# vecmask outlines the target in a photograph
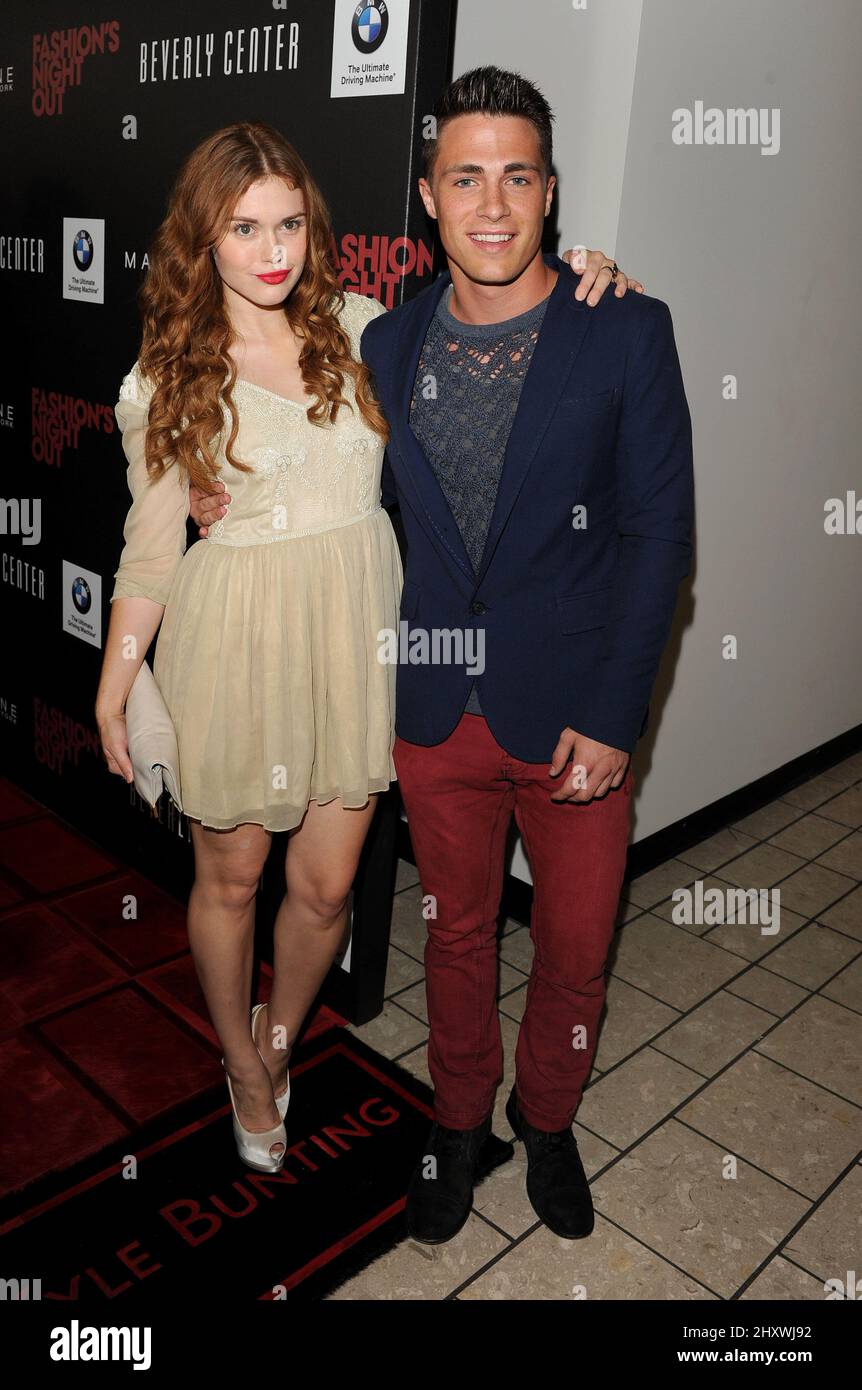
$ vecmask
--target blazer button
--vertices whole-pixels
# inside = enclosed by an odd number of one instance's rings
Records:
[[[484,602],[476,600],[471,605],[471,609],[474,614],[480,615],[486,612],[486,606]]]

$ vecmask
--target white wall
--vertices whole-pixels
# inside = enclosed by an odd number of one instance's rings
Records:
[[[555,161],[559,175],[561,250],[576,240],[607,251],[671,307],[694,428],[696,484],[695,568],[684,585],[652,704],[651,727],[633,757],[639,784],[634,839],[640,839],[767,773],[862,721],[862,535],[826,535],[823,504],[855,487],[862,499],[858,253],[853,234],[860,225],[859,133],[862,128],[862,5],[850,0],[594,0],[584,12],[561,0],[458,0],[454,74],[488,62],[515,69],[539,84],[555,111]],[[673,111],[700,101],[713,107],[780,108],[780,150],[768,156],[752,145],[678,145],[672,141]],[[738,379],[738,400],[722,399],[723,376],[731,372]],[[738,659],[722,659],[722,640],[729,633],[738,639]],[[529,881],[527,862],[518,845],[511,869]]]

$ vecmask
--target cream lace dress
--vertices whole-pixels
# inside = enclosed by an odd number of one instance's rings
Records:
[[[250,821],[281,832],[300,824],[310,800],[358,808],[397,777],[391,752],[394,739],[395,666],[378,660],[380,629],[397,629],[402,569],[396,537],[380,499],[384,445],[355,408],[342,407],[334,424],[312,425],[304,406],[249,382],[237,381],[233,391],[240,424],[234,452],[254,473],[235,470],[219,446],[220,475],[232,499],[227,514],[187,551],[188,479],[173,465],[153,484],[145,468],[144,441],[151,390],[136,363],[123,381],[115,411],[122,434],[132,498],[112,597],[143,595],[165,606],[154,662],[154,675],[177,729],[183,810],[206,826],[225,829]],[[386,310],[374,299],[346,292],[342,319],[357,359],[362,331],[369,319]],[[345,381],[344,396],[353,402],[352,383]],[[225,441],[231,419],[225,409]]]

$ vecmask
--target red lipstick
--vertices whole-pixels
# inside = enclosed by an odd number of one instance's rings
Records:
[[[289,275],[289,270],[287,270],[258,275],[257,278],[269,284],[281,284]]]

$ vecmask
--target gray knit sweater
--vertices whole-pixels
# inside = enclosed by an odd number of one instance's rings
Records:
[[[461,322],[450,313],[452,286],[439,301],[420,356],[411,403],[410,423],[432,467],[459,528],[475,574],[479,569],[496,499],[505,453],[523,382],[550,297],[519,316],[498,323],[475,325]],[[464,712],[481,713],[475,680],[469,692]]]

